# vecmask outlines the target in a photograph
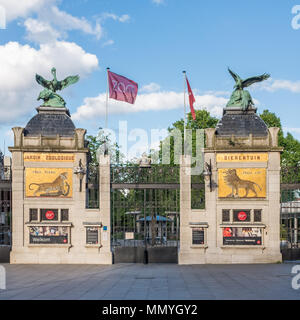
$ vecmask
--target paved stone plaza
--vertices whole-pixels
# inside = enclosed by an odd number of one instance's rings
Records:
[[[0,299],[4,300],[9,299],[95,299],[99,300],[130,299],[257,299],[300,299],[300,290],[294,290],[291,286],[292,275],[291,270],[295,263],[285,263],[283,264],[261,265],[204,265],[182,266],[174,264],[118,264],[110,266],[84,265],[16,265],[4,264],[7,274],[7,291],[0,290]]]

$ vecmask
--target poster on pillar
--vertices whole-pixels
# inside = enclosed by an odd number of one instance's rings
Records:
[[[29,240],[30,244],[67,244],[68,242],[68,238],[69,232],[67,227],[51,226],[42,226],[38,227],[30,227],[29,232],[30,230]]]
[[[25,193],[26,197],[53,197],[68,198],[72,197],[72,168],[25,168]]]
[[[218,194],[219,198],[266,198],[266,168],[223,168],[218,170]]]
[[[223,228],[223,245],[262,245],[262,229],[260,228],[244,227],[246,228],[236,227],[225,227],[227,228]]]

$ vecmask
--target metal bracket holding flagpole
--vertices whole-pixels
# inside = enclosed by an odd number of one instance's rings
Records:
[[[107,72],[107,80],[106,97],[106,102],[105,119],[105,129],[108,129],[108,96],[109,86],[109,82],[108,73],[110,69],[109,67],[106,68]],[[104,155],[107,155],[108,153],[107,140],[107,136],[104,144]]]
[[[184,133],[183,137],[184,153],[185,155],[185,149],[186,133],[186,71],[183,71],[184,83]]]

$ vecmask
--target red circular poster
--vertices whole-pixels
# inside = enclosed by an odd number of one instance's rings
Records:
[[[53,211],[49,210],[50,211],[47,211],[45,215],[46,217],[46,219],[51,220],[53,219],[55,215]]]
[[[238,213],[238,219],[241,221],[245,221],[247,219],[247,215],[246,212],[242,211]]]

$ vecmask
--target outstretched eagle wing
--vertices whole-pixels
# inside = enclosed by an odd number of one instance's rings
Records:
[[[257,82],[260,82],[266,80],[270,77],[270,75],[266,73],[262,74],[264,75],[249,78],[243,81],[242,86],[243,84],[243,88],[247,87]]]
[[[77,75],[75,76],[69,76],[63,80],[61,81],[59,81],[59,90],[62,90],[70,85],[75,83],[79,80],[79,76]]]
[[[42,86],[48,89],[51,89],[51,81],[49,81],[45,79],[41,76],[37,74],[36,75],[36,81]]]
[[[231,75],[235,81],[236,82],[241,78],[234,72],[228,68],[228,70]]]

